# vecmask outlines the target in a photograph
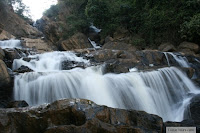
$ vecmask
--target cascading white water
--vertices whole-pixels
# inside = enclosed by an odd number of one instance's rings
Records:
[[[59,99],[66,98],[82,98],[91,100],[99,104],[106,105],[111,107],[142,110],[161,116],[166,121],[182,121],[185,108],[189,103],[191,96],[189,93],[199,93],[199,91],[194,85],[181,71],[174,67],[159,69],[157,71],[145,72],[132,72],[120,74],[103,74],[103,70],[102,66],[91,67],[85,68],[87,69],[76,68],[69,70],[61,71],[58,66],[65,56],[69,60],[79,60],[88,63],[88,61],[78,57],[74,57],[76,54],[60,52],[53,52],[34,56],[33,61],[27,62],[22,64],[32,68],[36,71],[17,75],[15,76],[14,91],[14,96],[15,100],[26,100],[31,105],[35,105],[52,102]],[[16,64],[20,63],[21,60],[15,60]],[[50,67],[41,67],[48,65]]]
[[[94,30],[94,32],[98,33],[101,32],[101,29],[99,29],[95,26],[93,24],[89,27]]]
[[[96,49],[101,48],[99,45],[98,47],[95,41],[91,41],[88,37],[88,39],[92,46]]]
[[[2,49],[9,48],[22,48],[21,43],[21,41],[20,40],[16,40],[12,39],[10,40],[0,41],[0,46]]]
[[[45,72],[61,70],[62,68],[62,62],[65,61],[69,61],[82,62],[86,64],[89,64],[89,61],[81,57],[77,57],[73,52],[61,52],[55,51],[57,52],[42,53],[44,54],[29,55],[28,58],[31,58],[31,61],[29,62],[24,61],[21,57],[21,59],[15,59],[13,63],[13,70],[15,70],[21,67],[22,65],[27,66],[31,69],[37,72]]]
[[[168,66],[171,66],[169,60],[168,55],[171,55],[175,60],[181,67],[190,67],[190,66],[186,57],[183,57],[180,55],[179,54],[177,55],[171,52],[164,52],[165,56],[167,60]]]

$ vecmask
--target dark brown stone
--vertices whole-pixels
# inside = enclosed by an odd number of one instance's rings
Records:
[[[191,51],[191,55],[193,53],[198,53],[199,51],[199,45],[194,43],[188,42],[183,42],[178,46],[178,50],[182,52],[186,52],[188,55]]]
[[[163,128],[163,123],[162,118],[155,115],[147,114],[146,112],[130,110],[116,109],[97,105],[91,101],[87,100],[75,99],[63,100],[57,101],[49,105],[45,105],[35,108],[28,107],[24,108],[0,109],[0,132],[5,133],[10,133],[14,132],[19,133],[34,133],[38,132],[43,133],[82,133],[89,132],[122,133],[134,132],[138,133],[143,132],[162,132]]]
[[[66,40],[61,42],[61,49],[66,51],[76,49],[91,48],[92,46],[89,42],[87,37],[82,33],[78,33],[74,35],[73,36]]]

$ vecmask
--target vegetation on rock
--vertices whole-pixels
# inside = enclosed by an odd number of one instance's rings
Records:
[[[30,16],[29,12],[29,8],[21,1],[23,0],[2,0],[2,2],[4,2],[10,6],[13,7],[14,10],[17,15],[18,15],[23,19],[27,21],[30,21],[31,16]]]
[[[58,4],[46,11],[45,15],[50,16],[56,16],[60,11],[58,7],[62,4],[77,8],[71,8],[71,13],[68,17],[66,14],[66,20],[65,22],[70,29],[68,33],[64,37],[68,37],[79,31],[85,31],[90,21],[96,26],[102,29],[101,37],[105,37],[108,35],[112,36],[116,29],[120,27],[125,28],[130,32],[132,36],[137,35],[141,37],[138,39],[133,39],[133,44],[136,45],[141,42],[143,43],[143,46],[156,47],[163,42],[179,43],[182,41],[187,41],[198,42],[200,34],[199,32],[200,20],[200,0],[183,0],[177,1],[173,0],[171,1],[145,0],[141,1],[137,0],[83,0],[79,1],[75,0],[60,0]]]

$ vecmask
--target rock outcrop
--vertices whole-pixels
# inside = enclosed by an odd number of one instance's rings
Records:
[[[69,38],[69,39],[62,41],[60,46],[61,48],[61,50],[65,50],[65,51],[69,50],[78,49],[91,48],[92,46],[89,42],[87,37],[82,33],[76,33],[76,34]]]
[[[36,51],[37,52],[41,53],[45,52],[49,52],[52,51],[52,46],[50,45],[46,42],[40,38],[36,39],[25,38],[21,38],[23,39],[22,45],[27,48],[30,48]]]
[[[55,44],[59,41],[61,36],[62,36],[62,31],[59,27],[59,22],[52,21],[51,19],[46,16],[43,16],[41,19],[37,20],[36,25],[35,25],[44,35],[46,39],[50,42]]]
[[[16,14],[14,12],[12,8],[13,7],[10,7],[3,2],[1,2],[0,7],[0,24],[3,26],[0,26],[1,29],[5,31],[3,31],[4,36],[3,39],[8,39],[13,38],[12,34],[13,35],[20,38],[21,37],[32,37],[30,38],[41,36],[41,33],[35,28],[34,28],[22,19]]]
[[[110,108],[105,106],[100,106],[88,100],[73,99],[69,100],[63,100],[57,101],[49,105],[44,105],[36,108],[26,107],[28,108],[8,109],[0,109],[0,133],[13,133],[11,132],[19,133],[27,133],[25,132],[34,133],[53,133],[57,132],[62,133],[60,132],[70,133],[75,132],[73,133],[86,132],[100,132],[115,133],[134,132],[138,133],[145,132],[162,132],[163,128],[163,123],[162,118],[155,115],[148,114],[142,111],[128,110]]]

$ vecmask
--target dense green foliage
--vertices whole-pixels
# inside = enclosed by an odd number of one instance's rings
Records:
[[[62,0],[56,5],[51,6],[51,8],[45,11],[43,15],[44,15],[58,22],[62,20],[62,24],[59,25],[63,32],[63,34],[61,37],[61,38],[66,39],[78,32],[81,32],[86,33],[88,28],[90,24],[88,20],[87,21],[87,17],[85,14],[85,9],[87,2],[87,0]],[[59,17],[59,14],[65,14],[66,15],[60,15]],[[69,13],[67,14],[64,13]]]
[[[89,0],[86,8],[86,12],[87,16],[93,20],[94,24],[102,28],[105,34],[111,33],[118,27],[124,27],[128,29],[131,33],[138,34],[144,38],[147,44],[158,44],[164,41],[169,41],[174,42],[178,41],[182,38],[186,40],[198,42],[200,37],[199,31],[200,21],[200,0],[172,0],[168,1],[164,0],[108,0]]]
[[[102,29],[102,36],[112,35],[116,30],[121,27],[127,29],[133,37],[136,35],[140,37],[133,41],[134,44],[138,44],[142,43],[149,46],[154,46],[158,45],[162,42],[167,42],[165,41],[176,43],[183,40],[191,41],[199,43],[200,39],[200,0],[172,0],[168,1],[164,0],[62,0],[58,5],[54,6],[44,14],[51,17],[53,16],[57,16],[61,5],[68,5],[68,7],[73,7],[70,15],[66,15],[65,22],[70,29],[66,30],[69,32],[66,36],[74,35],[73,34],[78,31],[85,31],[90,21],[96,26]]]

